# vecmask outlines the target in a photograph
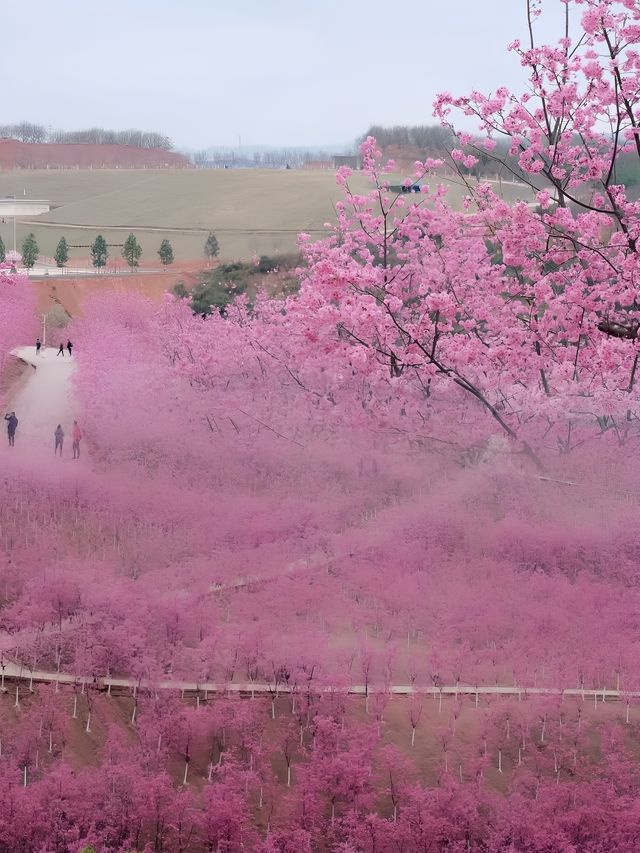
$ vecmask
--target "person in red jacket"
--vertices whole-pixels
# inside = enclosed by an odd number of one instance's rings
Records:
[[[73,443],[72,441],[73,455],[73,459],[80,459],[80,443],[82,436],[81,430],[79,426],[77,421],[74,420],[72,435]]]

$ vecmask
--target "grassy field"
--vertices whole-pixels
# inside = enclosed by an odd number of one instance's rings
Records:
[[[30,231],[34,232],[44,255],[51,255],[62,235],[73,245],[72,255],[85,258],[89,251],[81,246],[91,243],[99,231],[111,244],[123,243],[129,231],[135,231],[146,257],[157,260],[157,250],[163,238],[171,239],[177,259],[201,258],[207,232],[213,229],[219,239],[222,259],[247,258],[254,255],[294,251],[298,232],[305,231],[321,237],[325,223],[334,219],[334,203],[342,197],[331,171],[279,170],[143,170],[47,171],[25,170],[0,173],[0,197],[10,195],[49,199],[54,207],[50,212],[32,220],[17,223],[17,243]],[[13,224],[10,220],[0,225],[0,233],[8,249],[13,246]],[[514,200],[524,194],[523,188],[506,184],[501,188],[506,199]],[[368,188],[363,175],[355,174],[351,182],[353,190],[360,193]],[[464,194],[460,187],[451,186],[451,200],[458,207]],[[392,183],[400,181],[400,176],[389,176]],[[120,254],[116,247],[111,254]]]

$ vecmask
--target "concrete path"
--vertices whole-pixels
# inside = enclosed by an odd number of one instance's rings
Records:
[[[62,461],[72,462],[72,442],[71,433],[76,411],[71,391],[71,377],[75,368],[74,359],[69,357],[66,351],[64,356],[57,356],[57,348],[44,348],[38,357],[34,346],[17,348],[12,353],[31,367],[31,374],[28,379],[10,399],[7,405],[10,410],[15,412],[19,422],[14,447],[8,448],[5,430],[0,443],[0,453],[10,452],[16,456],[28,459],[48,453],[53,456],[54,444],[54,432],[59,422],[65,431],[65,441]]]
[[[640,691],[627,692],[611,689],[591,689],[517,686],[513,685],[492,685],[488,686],[465,684],[435,686],[431,685],[371,685],[356,684],[340,687],[328,685],[313,686],[309,691],[304,683],[294,685],[268,682],[230,682],[226,683],[185,680],[166,678],[153,682],[143,679],[99,677],[83,676],[59,672],[32,670],[4,658],[0,662],[0,689],[7,691],[7,683],[28,682],[30,687],[35,683],[55,683],[83,688],[88,687],[106,692],[137,691],[172,691],[191,696],[204,694],[269,695],[303,694],[307,692],[317,695],[332,693],[345,693],[363,696],[379,694],[387,694],[393,696],[407,696],[414,695],[451,697],[472,696],[476,698],[498,695],[516,697],[520,700],[533,696],[545,696],[572,697],[599,702],[618,700],[629,701],[640,697]]]

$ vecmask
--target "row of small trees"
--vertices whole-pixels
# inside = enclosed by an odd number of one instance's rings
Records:
[[[138,267],[143,250],[134,234],[130,233],[122,247],[122,256],[132,270]],[[28,269],[32,269],[40,254],[40,249],[33,233],[29,233],[21,243],[21,256],[23,265]],[[100,233],[90,247],[91,263],[97,269],[105,268],[109,255],[109,245]],[[69,245],[63,235],[59,241],[54,254],[54,259],[58,268],[65,267],[69,259]],[[170,241],[166,237],[161,243],[158,252],[161,263],[165,266],[171,265],[174,261],[174,252]],[[213,232],[209,232],[204,249],[205,257],[210,260],[216,257],[219,252],[218,241]],[[4,243],[0,235],[0,263],[6,260],[7,255]]]
[[[132,270],[138,266],[142,253],[142,249],[134,234],[130,233],[122,247],[122,256]],[[109,247],[103,236],[99,233],[91,246],[90,251],[92,264],[96,269],[105,268],[109,253]],[[158,252],[162,263],[166,265],[171,264],[174,259],[173,250],[169,241],[164,239]],[[62,258],[66,251],[66,243],[62,237],[54,256],[58,267],[62,267],[67,260]]]

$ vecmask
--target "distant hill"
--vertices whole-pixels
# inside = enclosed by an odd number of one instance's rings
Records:
[[[0,169],[5,170],[30,169],[140,169],[149,168],[188,169],[194,167],[189,159],[181,154],[159,148],[143,148],[129,145],[113,144],[67,143],[27,143],[8,138],[0,138]]]

